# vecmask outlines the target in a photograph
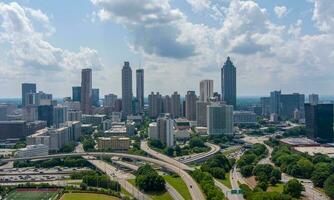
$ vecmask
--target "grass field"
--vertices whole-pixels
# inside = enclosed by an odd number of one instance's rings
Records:
[[[272,186],[268,187],[268,190],[266,191],[275,192],[282,193],[283,191],[284,184],[283,183],[279,183],[274,186]]]
[[[101,194],[87,193],[65,193],[61,198],[60,200],[119,200],[119,198],[106,195]]]
[[[218,179],[219,181],[227,187],[231,189],[232,189],[231,183],[230,180],[230,172],[226,172],[228,173],[225,173],[225,179]]]
[[[187,187],[183,180],[179,177],[175,177],[168,175],[166,176],[164,176],[164,178],[166,181],[167,182],[177,190],[185,200],[191,200],[191,196]]]
[[[154,200],[173,200],[173,199],[167,191],[163,191],[165,192],[156,193],[152,193],[152,192],[148,193],[144,193],[151,197]],[[126,180],[130,183],[135,186],[135,179],[128,179],[130,180]]]
[[[5,198],[7,200],[53,200],[57,198],[58,190],[59,189],[27,189],[21,188],[23,189],[17,189],[8,194]]]

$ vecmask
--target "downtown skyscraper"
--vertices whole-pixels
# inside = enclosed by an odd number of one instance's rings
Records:
[[[195,121],[196,119],[196,105],[197,97],[195,91],[187,91],[187,93],[185,97],[185,115],[187,119],[191,121]]]
[[[236,69],[232,62],[231,63],[230,57],[227,57],[227,59],[222,68],[221,69],[221,86],[222,96],[222,100],[226,102],[226,104],[235,106],[234,107],[235,109],[236,105]]]
[[[81,86],[81,110],[83,114],[91,114],[91,108],[92,102],[91,104],[92,98],[92,69],[88,68],[86,69],[82,69]]]
[[[34,83],[22,83],[22,105],[25,106],[27,101],[26,99],[28,94],[31,93],[36,93],[36,84]]]
[[[139,113],[143,113],[144,105],[144,69],[137,69],[136,72],[136,97],[138,101],[139,107],[138,105],[138,109]]]
[[[200,82],[200,101],[202,102],[206,102],[210,101],[210,98],[213,97],[213,80],[203,80],[201,81]]]
[[[122,107],[123,117],[125,117],[131,114],[132,114],[132,100],[133,96],[132,85],[132,71],[129,62],[124,62],[124,65],[122,69]]]

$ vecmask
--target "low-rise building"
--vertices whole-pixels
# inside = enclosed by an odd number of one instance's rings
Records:
[[[191,127],[190,124],[189,120],[188,120],[184,118],[178,118],[174,120],[175,122],[175,128],[179,130],[187,130]]]
[[[233,114],[233,118],[234,124],[255,124],[257,123],[256,118],[256,114],[254,112],[248,111],[234,111]]]
[[[15,156],[15,157],[22,158],[28,157],[43,156],[47,156],[48,154],[48,150],[49,150],[48,146],[42,144],[39,144],[35,145],[29,145],[24,148],[19,149],[16,153]]]
[[[174,131],[174,137],[176,141],[186,141],[190,139],[190,134],[191,130],[190,129],[186,130],[178,130],[178,129]]]
[[[126,137],[112,136],[114,137],[99,137],[98,140],[98,148],[101,149],[109,149],[113,151],[125,151],[129,149],[130,147],[131,142],[130,138]]]
[[[102,124],[103,121],[107,119],[107,116],[106,115],[102,115],[98,114],[92,115],[83,114],[81,118],[81,122],[85,124],[92,124],[96,126]]]

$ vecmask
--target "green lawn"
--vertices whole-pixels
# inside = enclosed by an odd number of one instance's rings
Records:
[[[119,200],[119,198],[106,195],[101,194],[87,193],[65,193],[61,198],[60,200]]]
[[[170,175],[166,175],[168,176],[164,176],[164,178],[166,181],[167,182],[177,190],[185,200],[191,200],[191,196],[187,187],[183,180],[182,181],[181,177],[174,177]]]
[[[282,193],[283,191],[284,184],[283,183],[279,183],[274,186],[270,186],[267,191],[274,192]]]
[[[232,189],[231,183],[230,180],[230,172],[226,172],[228,173],[225,173],[225,179],[218,179],[219,181],[227,187],[231,189]]]
[[[16,190],[14,191],[13,191],[6,196],[6,200],[55,200],[57,196],[58,192],[56,191],[20,191]]]
[[[148,193],[144,193],[146,194],[152,198],[154,200],[173,200],[173,199],[167,191],[163,191],[165,192],[154,193],[152,192]],[[130,183],[135,186],[135,179],[128,179],[130,180],[126,180]]]

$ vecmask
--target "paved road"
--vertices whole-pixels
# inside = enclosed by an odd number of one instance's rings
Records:
[[[141,144],[141,149],[143,150],[150,155],[171,165],[175,167],[178,174],[184,181],[188,188],[193,200],[204,200],[205,198],[201,190],[197,184],[191,176],[186,172],[184,170],[192,171],[194,169],[182,163],[181,163],[174,159],[155,151],[149,148],[147,144],[147,141],[142,141]]]
[[[206,141],[205,145],[210,148],[210,151],[201,153],[195,154],[188,156],[183,156],[175,159],[182,163],[187,164],[193,163],[194,162],[203,160],[208,158],[213,155],[217,153],[221,150],[220,146],[214,144],[208,143]]]
[[[174,200],[184,200],[184,199],[180,193],[172,186],[167,182],[166,183],[166,189],[170,195],[171,195]],[[138,170],[139,167],[135,165],[131,164],[127,162],[119,161],[112,161],[117,164],[125,167],[135,171]]]
[[[98,160],[91,160],[89,156],[83,156],[83,157],[100,170],[108,175],[112,180],[116,180],[120,185],[134,197],[139,200],[148,200],[151,198],[144,194],[126,180],[128,178],[133,178],[135,177],[130,177],[130,175],[125,173],[123,173],[112,166],[108,163],[104,161]],[[75,152],[80,153],[81,153],[85,152],[83,148],[81,143],[75,147]]]
[[[330,199],[327,195],[320,191],[314,188],[313,184],[308,180],[305,183],[305,179],[297,179],[302,183],[305,188],[305,190],[303,193],[303,194],[307,199],[314,200],[328,200]],[[260,137],[255,137],[245,136],[247,137],[243,138],[245,141],[253,144],[256,143],[260,143],[264,144],[264,141],[268,140],[268,137],[264,136]],[[268,150],[268,156],[260,161],[261,164],[269,164],[274,165],[274,164],[271,160],[271,154],[273,150],[273,148],[265,144]],[[282,182],[285,183],[294,178],[284,173],[282,173]]]

